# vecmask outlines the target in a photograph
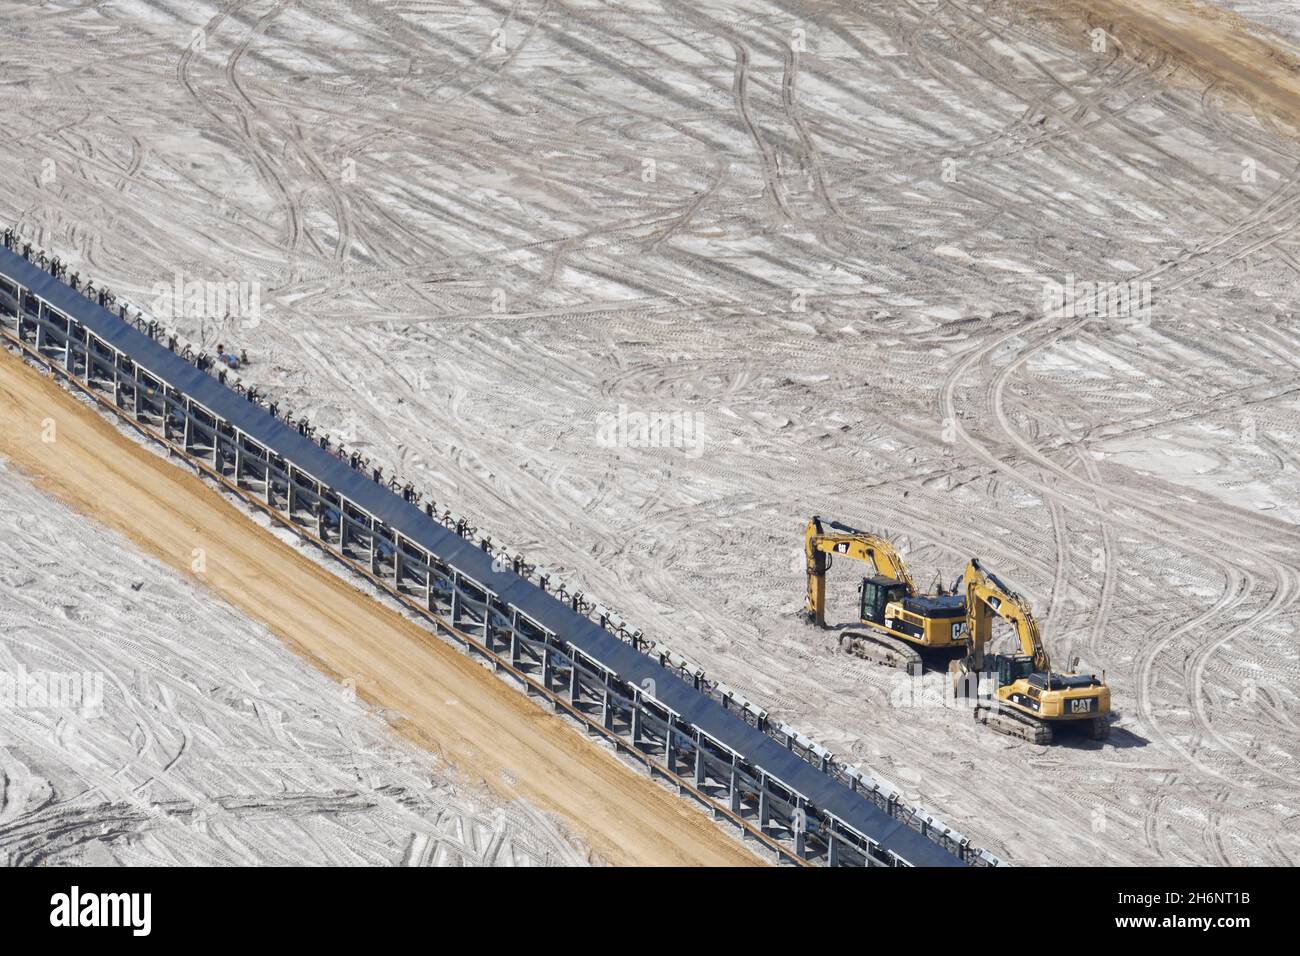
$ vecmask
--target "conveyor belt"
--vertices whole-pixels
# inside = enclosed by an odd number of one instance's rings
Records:
[[[131,358],[138,365],[242,431],[467,576],[635,686],[654,680],[654,698],[767,774],[915,866],[963,866],[956,856],[881,810],[876,805],[808,763],[660,665],[531,582],[509,570],[494,571],[491,555],[450,531],[386,487],[362,475],[306,437],[119,318],[13,252],[0,246],[0,270]]]

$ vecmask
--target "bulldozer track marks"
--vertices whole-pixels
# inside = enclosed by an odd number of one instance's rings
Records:
[[[0,170],[0,214],[44,246],[74,251],[79,268],[139,301],[158,279],[256,277],[272,310],[257,327],[217,332],[250,348],[247,376],[336,436],[345,431],[387,474],[400,473],[597,596],[747,696],[882,774],[915,769],[901,786],[994,852],[1031,863],[1078,853],[1083,863],[1295,862],[1300,842],[1276,822],[1295,810],[1296,665],[1291,653],[1300,587],[1291,565],[1300,534],[1283,512],[1243,506],[1246,462],[1265,491],[1294,499],[1300,459],[1291,448],[1300,333],[1288,318],[1300,256],[1300,186],[1290,127],[1219,80],[1121,33],[1095,54],[1054,0],[643,5],[544,2],[312,5],[240,0],[184,22],[176,5],[145,1],[151,30],[95,16],[11,13],[34,43],[6,51],[6,71],[29,81],[88,49],[105,116],[86,109],[87,77],[58,71],[37,108],[1,89],[15,162]],[[793,516],[819,512],[906,539],[924,585],[977,554],[1024,585],[1056,641],[1108,673],[1118,713],[1108,741],[1070,741],[1047,755],[945,712],[898,712],[889,697],[902,671],[874,667],[796,623],[800,573],[786,561]],[[1147,327],[1041,316],[1040,284],[1065,277],[1151,281],[1158,305]],[[707,439],[704,450],[597,447],[596,422],[620,407],[691,412]],[[1259,439],[1235,440],[1195,488],[1132,456],[1133,445],[1241,432],[1248,417]],[[143,714],[139,743],[185,768],[191,751]],[[1025,822],[1001,798],[1005,779],[1031,780],[1042,818]],[[972,752],[973,772],[916,744],[941,733]],[[176,150],[176,129],[197,129],[209,149]],[[57,182],[39,181],[44,156],[57,160]],[[1234,502],[1205,489],[1225,474]],[[310,37],[346,36],[346,54]],[[1257,182],[1242,181],[1242,158],[1257,162]],[[1036,3],[1062,15],[1050,23],[1032,18]],[[192,28],[204,30],[205,51],[186,45]],[[1278,752],[1251,748],[1266,733]]]

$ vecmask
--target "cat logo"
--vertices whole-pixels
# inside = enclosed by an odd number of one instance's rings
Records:
[[[1069,701],[1070,712],[1075,714],[1082,713],[1087,713],[1091,711],[1093,702],[1093,698],[1078,698]]]

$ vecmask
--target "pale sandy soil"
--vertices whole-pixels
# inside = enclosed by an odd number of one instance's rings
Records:
[[[552,814],[587,840],[601,857],[613,863],[652,865],[740,865],[757,862],[739,842],[711,824],[707,816],[613,758],[480,666],[401,615],[369,599],[251,521],[196,478],[128,440],[110,425],[7,352],[0,352],[0,399],[7,413],[0,421],[0,453],[30,474],[36,483],[84,514],[131,539],[142,551],[199,581],[275,634],[301,655],[389,715],[404,733],[508,799],[520,798]],[[52,428],[54,441],[40,441],[43,429]],[[185,724],[169,730],[186,734]]]
[[[125,0],[95,8],[6,6],[0,97],[12,121],[7,157],[0,165],[0,216],[93,276],[147,305],[170,280],[259,282],[260,320],[180,320],[189,338],[248,348],[248,378],[618,609],[630,620],[1015,863],[1294,863],[1299,860],[1300,654],[1296,637],[1300,506],[1298,150],[1277,86],[1254,96],[1163,46],[1115,37],[1094,53],[1084,22],[1053,2],[697,2],[235,3],[220,7]],[[814,511],[892,534],[926,581],[979,555],[1033,596],[1053,654],[1107,670],[1118,716],[1109,744],[1033,748],[988,735],[940,708],[903,706],[897,676],[841,656],[832,637],[799,624],[798,534]],[[1040,320],[1043,286],[1072,276],[1082,282],[1149,281],[1156,304],[1148,320]],[[604,447],[598,426],[620,410],[692,414],[699,448]],[[848,618],[852,572],[838,568],[838,620]],[[1259,68],[1223,52],[1223,67]]]
[[[1022,0],[1023,8],[1040,21],[1047,21],[1057,8],[1085,15],[1088,27],[1110,32],[1111,38],[1131,52],[1157,50],[1174,58],[1183,69],[1193,73],[1198,83],[1208,81],[1225,87],[1259,113],[1276,113],[1293,126],[1300,121],[1300,50],[1293,45],[1294,33],[1286,30],[1300,22],[1300,17],[1288,3],[1280,20],[1285,25],[1284,31],[1271,31],[1262,24],[1224,6],[1196,0]]]
[[[1250,22],[1261,26],[1293,43],[1300,43],[1300,4],[1290,0],[1207,0],[1214,5],[1237,14]]]
[[[0,675],[13,680],[63,675],[83,682],[76,700],[53,702],[30,695],[0,700],[0,863],[12,865],[545,865],[586,863],[591,854],[555,820],[521,800],[506,800],[422,748],[405,742],[342,681],[334,681],[284,647],[281,639],[209,590],[134,548],[126,538],[86,519],[37,489],[0,449]],[[5,405],[5,425],[20,423]]]

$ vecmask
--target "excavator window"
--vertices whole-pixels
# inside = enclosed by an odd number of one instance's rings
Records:
[[[1033,672],[1033,662],[1031,658],[1020,656],[1003,656],[998,658],[999,686],[1005,686],[1023,678],[1028,678]]]
[[[863,578],[861,589],[861,620],[883,624],[886,606],[891,602],[900,601],[907,596],[906,586],[895,579],[882,577]]]

